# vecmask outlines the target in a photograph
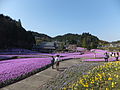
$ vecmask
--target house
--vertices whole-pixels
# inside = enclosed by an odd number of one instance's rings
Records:
[[[68,47],[66,49],[73,51],[76,51],[77,49],[77,45],[68,45]]]
[[[54,42],[43,42],[37,45],[34,45],[33,50],[40,51],[38,52],[50,53],[55,51],[57,47],[56,43]]]

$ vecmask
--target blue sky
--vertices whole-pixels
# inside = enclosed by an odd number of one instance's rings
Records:
[[[35,31],[40,33],[44,33],[50,36],[62,35],[68,33],[82,34],[84,32],[88,32],[94,35],[103,40],[109,41],[113,41],[120,40],[120,0],[0,0],[0,13],[7,15],[16,20],[21,19],[22,24],[25,29]]]

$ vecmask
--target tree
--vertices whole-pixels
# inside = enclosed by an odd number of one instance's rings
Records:
[[[18,19],[18,25],[21,27],[22,26],[21,21],[22,20]]]
[[[83,33],[81,36],[82,47],[89,49],[88,50],[92,49],[97,48],[99,40],[98,38],[88,33]]]
[[[0,48],[24,48],[31,49],[33,44],[35,44],[35,39],[32,34],[24,29],[21,25],[20,19],[19,21],[17,21],[12,19],[8,16],[4,16],[3,14],[0,14]]]

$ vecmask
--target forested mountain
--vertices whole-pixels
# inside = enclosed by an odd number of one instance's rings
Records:
[[[81,36],[81,40],[80,40],[82,44],[81,46],[85,48],[90,49],[97,48],[98,44],[99,46],[99,41],[100,41],[97,37],[92,35],[88,33],[83,33]]]
[[[53,40],[57,41],[64,42],[67,44],[78,44],[80,41],[81,35],[69,33],[67,34],[66,34],[62,36],[60,36],[60,35],[53,38]]]
[[[33,36],[34,35],[36,39],[36,41],[38,44],[43,41],[56,41],[61,42],[66,46],[70,44],[75,44],[75,45],[83,47],[88,49],[97,48],[98,45],[100,40],[95,36],[92,35],[88,33],[83,33],[82,35],[78,34],[74,34],[70,33],[62,35],[57,36],[52,38],[52,37],[49,36],[44,34],[40,34],[36,32],[32,32]]]
[[[39,44],[44,41],[51,41],[52,39],[52,37],[48,36],[48,35],[36,32],[30,31],[35,38],[36,42],[36,44]]]
[[[4,16],[3,14],[0,14],[0,48],[12,48],[10,47],[14,48],[12,47],[17,48],[28,48],[28,49],[32,48],[32,45],[35,44],[35,39],[32,34],[31,32],[27,31],[22,27],[20,19],[18,21],[14,20],[8,16]]]
[[[64,35],[60,35],[55,37],[51,37],[45,34],[43,34],[36,32],[30,31],[26,31],[22,26],[20,19],[17,21],[12,19],[8,16],[4,16],[3,14],[0,14],[0,48],[7,48],[11,47],[24,48],[28,48],[28,49],[32,48],[32,45],[36,43],[37,44],[39,44],[44,41],[53,41],[53,42],[55,41],[62,42],[64,45],[75,44],[75,45],[84,47],[88,49],[97,48],[97,47],[99,44],[100,43],[104,43],[104,41],[99,40],[97,37],[88,33],[76,34],[69,33]],[[107,43],[106,41],[105,43]]]
[[[57,36],[53,38],[55,41],[65,42],[63,43],[68,44],[76,44],[77,46],[81,46],[88,49],[97,48],[98,45],[100,40],[95,36],[88,33],[82,33],[82,35],[78,34],[73,34],[70,33],[66,34],[62,36]]]
[[[116,41],[114,41],[110,43],[116,44],[120,44],[120,40]]]

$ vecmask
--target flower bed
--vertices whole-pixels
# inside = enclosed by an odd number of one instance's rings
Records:
[[[46,67],[46,66],[51,64],[50,58],[27,58],[23,59],[16,59],[4,61],[0,61],[0,87],[1,87],[3,86],[17,81],[23,79],[23,78],[28,76],[36,72],[36,70],[39,71],[42,69],[40,68]]]
[[[8,84],[15,82],[31,75],[37,72],[42,70],[43,68],[47,68],[51,63],[51,58],[52,60],[51,56],[56,56],[57,54],[61,56],[62,56],[64,57],[60,57],[61,62],[63,60],[64,60],[80,58],[90,58],[99,57],[103,57],[103,54],[101,53],[96,53],[96,54],[89,52],[85,52],[85,54],[80,55],[79,51],[74,53],[58,53],[54,54],[42,53],[37,54],[39,53],[37,53],[33,55],[19,55],[18,53],[18,55],[14,53],[13,55],[0,55],[2,57],[24,57],[21,59],[14,59],[2,61],[0,61],[0,87],[1,87]],[[16,50],[11,50],[16,52],[18,51]],[[29,50],[28,51],[29,53]],[[28,58],[25,58],[26,57]]]
[[[86,59],[83,61],[105,61],[104,57],[103,59]],[[116,61],[114,57],[110,58],[109,57],[108,61]]]
[[[8,49],[0,50],[0,54],[6,54],[4,55],[13,54],[11,55],[16,54],[37,54],[38,52],[25,49],[17,48],[10,48]]]
[[[75,82],[78,78],[79,80],[80,75],[85,74],[85,72],[89,71],[91,69],[96,66],[103,64],[102,62],[96,62],[92,63],[84,62],[79,62],[78,64],[74,64],[74,65],[66,69],[61,73],[54,78],[53,78],[45,83],[42,87],[41,86],[39,90],[61,90],[61,88],[72,82]],[[68,88],[67,90],[69,90]],[[71,88],[70,90],[72,90]]]
[[[78,80],[74,83],[72,83],[62,89],[65,90],[71,89],[74,90],[87,90],[85,89],[90,90],[88,89],[93,90],[114,90],[112,89],[116,90],[120,89],[120,85],[119,87],[120,81],[120,76],[119,78],[120,74],[120,63],[118,60],[117,62],[113,62],[107,63],[103,65],[101,65],[97,67],[96,67],[88,72],[89,73],[85,73],[87,74],[80,77],[79,76],[79,80]]]
[[[51,56],[40,55],[42,54],[38,55],[0,55],[0,57],[9,57],[9,58],[17,56],[18,57],[25,58],[23,57],[28,58],[44,58],[49,57]]]

